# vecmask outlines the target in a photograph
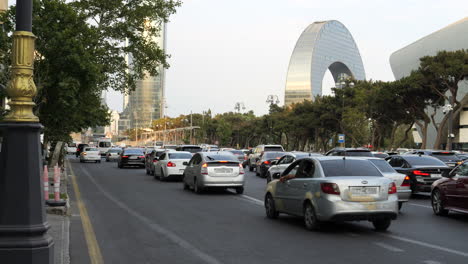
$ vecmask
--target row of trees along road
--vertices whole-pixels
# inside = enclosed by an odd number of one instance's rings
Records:
[[[458,114],[468,99],[464,99],[466,91],[459,92],[459,85],[468,75],[468,53],[464,50],[450,52],[443,51],[434,56],[422,57],[419,69],[402,79],[392,82],[347,80],[355,83],[354,87],[347,85],[340,89],[333,88],[333,96],[316,96],[313,101],[306,101],[288,106],[271,105],[269,114],[258,117],[251,112],[245,113],[229,112],[212,116],[211,111],[201,114],[193,114],[193,125],[201,127],[194,135],[198,142],[211,143],[218,142],[223,146],[251,147],[264,143],[280,143],[290,150],[294,149],[324,151],[336,145],[338,133],[344,133],[348,139],[346,145],[356,147],[370,145],[377,149],[394,149],[400,147],[415,147],[411,132],[414,125],[421,127],[423,143],[420,147],[425,148],[427,144],[427,129],[431,122],[438,131],[434,146],[439,146],[444,143],[447,126],[447,115],[439,123],[435,122],[435,112],[427,109],[438,109],[448,102],[451,95],[454,114]],[[171,128],[188,126],[189,116],[182,115],[178,117],[156,120],[153,124],[153,130],[162,130],[165,122],[170,122]],[[183,139],[188,143],[188,138]]]

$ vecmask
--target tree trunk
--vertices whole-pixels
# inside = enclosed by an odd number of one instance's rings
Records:
[[[397,144],[396,148],[400,147],[403,143],[409,139],[409,133],[412,129],[414,123],[415,122],[411,123],[407,129],[405,131],[405,137]]]
[[[397,122],[394,122],[393,126],[392,127],[390,142],[389,148],[392,149],[393,149],[393,148],[395,137],[396,132],[399,125]]]

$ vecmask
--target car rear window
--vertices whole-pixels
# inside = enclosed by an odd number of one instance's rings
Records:
[[[67,147],[76,147],[76,143],[71,143],[67,145],[69,146]]]
[[[111,147],[111,142],[99,142],[99,147],[105,147],[106,148]]]
[[[380,172],[370,161],[366,160],[352,160],[341,159],[337,160],[329,160],[319,161],[322,166],[324,173],[326,177],[343,176],[374,176],[379,177],[383,175]]]
[[[231,155],[225,154],[210,154],[206,156],[207,160],[212,161],[224,160],[229,161],[238,161],[237,157],[232,154]]]
[[[280,146],[273,146],[269,147],[264,147],[264,151],[284,151],[282,147]]]
[[[139,149],[126,149],[124,152],[125,155],[131,154],[132,155],[144,155],[143,151]]]
[[[451,152],[435,152],[431,155],[445,162],[454,161],[460,160],[460,159],[455,153]]]
[[[244,155],[244,152],[239,150],[229,150],[229,152],[233,153],[235,155]]]
[[[407,156],[403,158],[412,166],[446,166],[446,164],[436,158],[435,158],[428,156]]]
[[[374,156],[370,151],[354,150],[349,150],[345,152],[346,157],[347,156],[364,157],[374,157]]]
[[[169,159],[191,159],[192,157],[192,155],[188,153],[169,153]]]
[[[265,152],[264,157],[266,159],[273,159],[280,158],[286,154],[285,152]]]
[[[183,151],[187,151],[191,153],[196,153],[201,151],[201,148],[199,147],[182,147],[178,150]]]
[[[98,151],[98,149],[96,148],[85,148],[85,151]]]
[[[387,161],[383,160],[372,159],[370,160],[381,172],[386,173],[396,173],[395,169],[392,167],[390,165]]]

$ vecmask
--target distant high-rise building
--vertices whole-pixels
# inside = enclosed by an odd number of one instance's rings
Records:
[[[132,91],[128,96],[124,96],[124,114],[123,112],[124,119],[121,115],[122,123],[126,119],[130,120],[128,129],[141,128],[150,127],[153,120],[159,119],[164,115],[163,110],[163,100],[165,93],[165,84],[164,86],[165,72],[164,67],[160,66],[158,70],[158,75],[154,77],[148,76],[141,80],[137,80],[135,91]],[[163,49],[166,49],[166,25],[163,25],[161,29],[160,36],[153,40]],[[128,62],[130,66],[132,63],[132,57],[128,56]]]

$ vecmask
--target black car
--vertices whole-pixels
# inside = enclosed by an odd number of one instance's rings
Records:
[[[118,159],[118,168],[122,168],[126,166],[134,166],[145,167],[145,155],[142,149],[132,148],[127,148],[122,151]]]
[[[270,167],[271,167],[271,163],[278,160],[287,153],[285,152],[271,152],[267,151],[262,153],[255,167],[256,175],[265,178]]]
[[[360,157],[358,156],[365,157],[374,157],[374,156],[370,150],[365,148],[334,148],[326,153],[326,156],[347,156]]]
[[[428,155],[436,158],[440,160],[449,166],[449,167],[454,168],[458,165],[462,163],[463,163],[463,159],[456,154],[456,153],[451,151],[435,150],[419,150],[412,152],[412,154],[423,155]]]
[[[79,157],[81,153],[82,151],[83,153],[84,148],[89,147],[89,145],[87,144],[78,144],[76,153],[76,157]]]
[[[437,158],[426,155],[393,155],[386,159],[389,163],[397,172],[408,175],[410,178],[410,187],[413,193],[420,192],[430,192],[432,183],[448,174],[452,170],[446,164]]]

